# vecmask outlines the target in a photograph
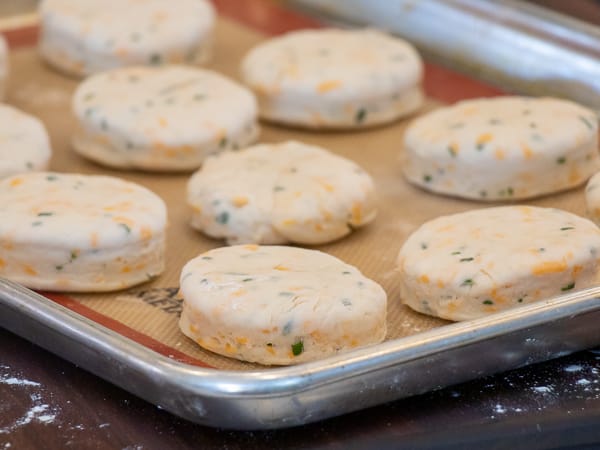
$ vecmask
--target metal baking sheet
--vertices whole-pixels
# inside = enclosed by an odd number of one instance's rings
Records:
[[[567,295],[475,321],[449,325],[430,319],[425,332],[398,332],[399,321],[390,319],[389,341],[312,363],[286,368],[267,368],[254,365],[230,369],[223,360],[211,360],[194,345],[177,356],[173,344],[140,339],[140,334],[150,332],[132,325],[114,326],[120,320],[97,313],[103,303],[119,303],[119,299],[102,296],[87,296],[79,303],[58,295],[39,295],[6,280],[0,280],[0,325],[175,414],[205,425],[239,429],[272,429],[304,424],[493,373],[556,357],[600,344],[600,336],[595,332],[600,312],[600,288]],[[483,206],[479,204],[433,196],[406,185],[389,162],[397,152],[396,145],[404,125],[400,124],[357,133],[305,133],[265,126],[263,135],[266,142],[290,138],[302,139],[329,147],[358,161],[374,173],[386,200],[411,205],[412,222],[398,222],[398,211],[384,209],[375,224],[338,243],[323,248],[357,266],[386,285],[396,318],[401,314],[415,321],[426,321],[415,313],[399,309],[396,289],[390,281],[394,274],[382,273],[383,266],[390,270],[397,248],[389,244],[391,237],[400,243],[417,224],[436,215]],[[54,147],[61,151],[54,168],[96,173],[104,169],[73,157],[68,148],[68,134],[72,121],[63,112],[75,82],[50,71],[39,63],[31,51],[13,55],[14,70],[23,69],[15,81],[20,89],[11,99],[29,111],[41,114],[50,123]],[[186,238],[183,251],[170,245],[169,271],[149,287],[171,289],[182,259],[191,252],[221,243],[198,237],[181,219],[186,213],[178,211],[171,233]],[[425,83],[428,94],[438,92],[441,78],[445,88],[434,99],[448,101],[470,95],[496,92],[486,88],[472,89],[475,84],[428,65]],[[222,27],[216,65],[219,70],[232,74],[240,55],[257,37],[226,23]],[[155,189],[182,185],[186,178],[112,171],[113,175],[126,177]],[[572,191],[538,201],[543,206],[557,206],[582,213],[582,192]],[[172,315],[165,319],[171,327],[175,322]],[[40,75],[45,77],[43,87],[39,82]]]
[[[274,429],[304,424],[498,372],[554,358],[597,345],[600,341],[596,330],[600,319],[600,288],[593,288],[495,314],[485,318],[449,325],[412,336],[357,350],[311,363],[267,370],[240,372],[197,367],[172,360],[87,319],[15,283],[0,279],[0,325],[65,358],[107,380],[175,414],[200,424],[237,429]]]

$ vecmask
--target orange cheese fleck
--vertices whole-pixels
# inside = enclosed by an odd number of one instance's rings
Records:
[[[419,277],[419,281],[422,283],[429,283],[429,277],[425,274],[424,274]]]
[[[34,276],[38,275],[37,271],[31,266],[26,264],[26,265],[23,266],[24,271],[29,275]]]
[[[565,271],[567,268],[567,263],[564,261],[546,261],[535,265],[532,269],[532,273],[535,275],[542,275],[552,273],[559,273]]]
[[[356,224],[361,223],[362,217],[362,206],[361,204],[357,202],[353,204],[351,212],[352,216],[352,222]]]
[[[483,133],[485,134],[481,134],[477,139],[476,143],[479,145],[485,144],[489,142],[493,139],[493,137],[492,133]]]
[[[95,248],[98,246],[98,233],[96,232],[92,232],[90,236],[90,242],[92,247]]]
[[[0,268],[6,267],[5,266],[6,264],[4,260],[0,258]]]
[[[141,227],[140,231],[140,235],[143,240],[148,240],[152,238],[153,234],[152,230],[148,227]]]
[[[234,206],[239,208],[244,206],[248,204],[248,198],[244,196],[237,196],[232,199],[232,203]]]
[[[534,153],[532,149],[526,145],[522,145],[521,148],[523,155],[525,159],[531,159],[534,155]]]
[[[287,271],[291,270],[287,267],[280,264],[274,267],[275,270],[283,271]]]
[[[258,250],[259,246],[255,244],[249,244],[244,246],[244,249],[252,251],[254,251]]]
[[[9,183],[10,187],[15,187],[23,183],[24,180],[21,178],[15,178]]]
[[[495,159],[500,160],[506,159],[505,158],[505,151],[499,148],[497,149],[496,149],[494,153]]]
[[[318,84],[316,89],[318,93],[324,93],[329,92],[338,88],[343,84],[340,80],[327,80],[329,81],[320,82],[322,83]]]
[[[168,122],[166,118],[162,117],[159,118],[159,123],[161,127],[166,127],[168,126]]]

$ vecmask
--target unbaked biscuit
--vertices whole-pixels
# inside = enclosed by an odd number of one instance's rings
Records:
[[[598,225],[600,225],[600,172],[592,176],[586,186],[585,193],[586,212],[588,217],[594,222]]]
[[[256,93],[259,101],[261,117],[270,121],[310,128],[360,128],[390,122],[411,113],[421,106],[423,99],[421,84],[422,74],[422,61],[410,43],[372,29],[358,30],[320,29],[296,31],[263,42],[249,52],[242,62],[242,78]]]
[[[372,178],[354,162],[315,146],[291,141],[278,144],[265,144],[254,146],[238,152],[227,152],[208,159],[203,167],[193,175],[188,184],[188,204],[193,208],[192,226],[215,238],[225,238],[229,244],[248,243],[273,244],[291,242],[306,244],[319,244],[338,239],[350,233],[352,229],[365,225],[374,220],[376,213],[375,189]]]
[[[197,169],[207,156],[223,150],[241,148],[255,141],[258,133],[256,100],[250,91],[231,80],[215,72],[183,66],[166,66],[157,68],[145,67],[131,67],[118,69],[93,76],[81,83],[74,96],[73,107],[81,128],[73,138],[74,149],[80,154],[98,163],[117,168],[132,168],[156,171],[182,171]]]
[[[14,176],[0,181],[0,271],[0,275],[31,288],[56,291],[83,291],[94,292],[121,289],[146,281],[160,274],[164,267],[166,208],[164,202],[150,191],[136,184],[112,177],[54,173],[50,172],[36,172]]]
[[[83,76],[127,65],[157,65],[167,63],[184,63],[195,64],[207,61],[210,57],[215,16],[214,10],[210,3],[203,0],[43,0],[39,9],[41,26],[40,51],[43,58],[56,68],[71,75]]]
[[[407,128],[404,139],[403,172],[408,181],[432,192],[485,201],[512,200],[533,197],[568,189],[582,184],[600,168],[597,119],[594,112],[569,101],[549,98],[499,97],[463,101],[448,107],[440,108],[417,119]]]
[[[182,332],[206,349],[230,357],[263,364],[288,365],[322,358],[357,347],[382,342],[386,332],[386,294],[378,284],[362,275],[356,268],[322,252],[291,247],[246,245],[214,249],[199,256],[186,264],[181,272],[180,289],[184,302],[180,325]]]
[[[22,172],[46,170],[51,156],[51,149],[48,134],[42,122],[36,118],[7,105],[0,105],[0,179]]]
[[[424,224],[407,239],[399,253],[398,264],[401,300],[416,311],[451,320],[469,320],[516,306],[556,296],[574,289],[583,289],[597,284],[599,280],[600,229],[588,220],[562,210],[527,206],[508,206],[471,211],[437,218]]]

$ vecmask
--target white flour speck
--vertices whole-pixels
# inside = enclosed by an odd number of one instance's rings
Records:
[[[535,386],[531,388],[533,389],[532,390],[539,393],[552,393],[552,388],[547,386]]]
[[[499,404],[496,404],[494,408],[494,412],[495,412],[499,414],[503,414],[507,412],[506,408]]]
[[[576,381],[577,386],[578,385],[587,385],[591,384],[591,381],[587,379],[583,378]]]
[[[564,370],[566,372],[578,372],[582,370],[584,368],[580,365],[579,365],[573,364],[575,365],[570,365],[565,367]]]

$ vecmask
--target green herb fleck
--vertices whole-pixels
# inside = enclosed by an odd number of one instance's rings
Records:
[[[156,53],[155,53],[151,55],[149,60],[150,64],[155,65],[161,64],[162,60],[162,56],[160,54]]]
[[[25,165],[27,169],[33,169],[34,166],[32,162],[28,161],[27,161]]]
[[[292,292],[286,291],[282,291],[277,295],[285,297],[290,297],[294,296],[294,293]]]
[[[202,256],[201,259],[204,260],[211,260],[214,258],[207,256]]]
[[[47,181],[55,181],[59,178],[55,175],[48,175],[46,178]]]
[[[302,339],[300,339],[291,345],[292,352],[294,356],[297,356],[304,352],[304,347]]]
[[[203,94],[198,93],[194,95],[193,100],[197,101],[201,101],[205,99],[207,97]]]
[[[530,128],[535,129],[537,128],[537,124],[534,122],[532,122],[529,124]]]
[[[487,299],[482,302],[482,303],[486,305],[492,305],[495,303],[492,300],[488,299]]]
[[[273,347],[273,344],[269,342],[270,343],[265,344],[269,347]]]
[[[566,161],[566,157],[562,156],[556,159],[556,163],[560,165],[565,163]]]
[[[289,335],[291,331],[292,326],[292,322],[290,321],[288,321],[284,326],[282,332],[283,335]]]
[[[42,225],[43,222],[41,221],[36,221],[32,222],[31,226],[35,227],[38,226]]]
[[[452,252],[451,255],[457,255],[461,254],[461,251],[454,251],[456,252]]]
[[[462,287],[466,287],[467,286],[471,287],[475,284],[473,280],[471,279],[465,279],[461,284],[460,286]]]
[[[70,256],[70,262],[71,262],[77,258],[78,256],[78,252],[76,250],[72,250]]]
[[[487,191],[483,190],[479,192],[480,197],[484,198],[487,197]]]
[[[95,96],[95,93],[91,92],[84,95],[83,100],[87,102],[88,101],[92,100]]]
[[[219,148],[224,148],[227,144],[228,141],[226,137],[223,137],[219,142]]]
[[[494,125],[499,125],[503,122],[502,121],[496,118],[493,118],[489,120],[489,124]]]
[[[591,131],[594,128],[592,122],[583,116],[578,116],[578,117]]]
[[[531,114],[531,110],[527,109],[526,109],[522,111],[523,115],[529,115]]]
[[[253,280],[253,278],[246,278],[241,281],[243,282],[249,282]]]
[[[512,196],[514,193],[513,189],[512,187],[508,187],[506,190],[508,196]]]
[[[57,265],[56,267],[55,265],[55,269],[58,271],[64,270],[62,269],[64,268],[63,265]]]
[[[523,298],[519,298],[517,301],[518,303],[522,303],[523,302]]]
[[[227,224],[229,220],[229,213],[226,211],[223,212],[216,216],[215,221],[220,224]]]
[[[343,271],[342,274],[345,275],[349,275],[352,273],[349,271]]]
[[[350,299],[346,298],[342,299],[341,300],[342,304],[347,307],[353,306],[352,305],[352,301]]]
[[[463,262],[469,262],[474,260],[474,258],[473,257],[470,257],[466,258],[462,258],[458,261]]]
[[[575,282],[572,282],[568,284],[567,285],[562,287],[561,290],[562,292],[567,291],[573,289],[575,286]]]
[[[364,122],[364,121],[366,118],[367,112],[365,108],[360,108],[356,113],[355,118],[355,122],[359,124]]]
[[[101,130],[106,131],[108,131],[108,124],[106,120],[107,119],[102,119],[100,125]]]
[[[476,149],[477,151],[481,151],[485,148],[485,144],[484,142],[480,142],[476,144]]]
[[[457,154],[454,148],[452,147],[454,146],[448,146],[447,151],[448,149],[448,151],[451,156],[452,157],[456,157],[457,155]]]
[[[570,226],[566,227],[563,227],[559,229],[562,231],[571,230],[575,228],[576,227]]]
[[[424,242],[423,241],[420,245],[422,250],[424,250],[428,248],[428,244]]]
[[[127,234],[131,233],[131,229],[127,224],[123,223],[119,223],[118,225],[122,227],[126,232]]]
[[[427,183],[431,182],[432,180],[432,176],[427,174],[423,176],[423,181]]]
[[[36,215],[39,217],[52,216],[55,214],[52,212],[41,212]]]
[[[284,190],[286,189],[282,186],[276,186],[273,188],[274,192],[279,192]]]

